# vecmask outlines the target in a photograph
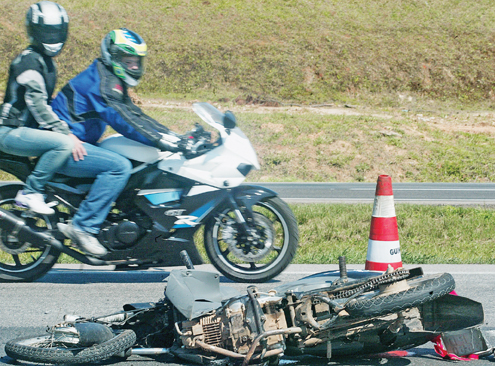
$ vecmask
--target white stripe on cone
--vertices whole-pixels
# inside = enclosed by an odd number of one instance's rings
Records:
[[[396,216],[394,204],[394,195],[390,196],[375,196],[372,215],[374,217],[394,217]]]
[[[367,261],[371,262],[384,263],[394,263],[401,262],[400,243],[399,241],[381,241],[373,240],[369,239],[368,244]]]

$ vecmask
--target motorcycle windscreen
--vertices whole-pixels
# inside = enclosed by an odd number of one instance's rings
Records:
[[[234,129],[237,124],[235,115],[231,111],[227,111],[223,113],[209,103],[201,102],[203,103],[193,103],[193,111],[204,121],[212,126],[216,128],[215,124],[219,124],[227,129]]]
[[[170,274],[167,280],[167,285],[165,293],[167,297],[178,310],[189,320],[222,306],[222,301],[239,295],[236,289],[225,287],[220,287],[219,282],[219,274],[210,272],[194,270],[173,270]]]

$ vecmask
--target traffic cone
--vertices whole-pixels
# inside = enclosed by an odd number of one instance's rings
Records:
[[[374,202],[368,246],[367,257],[365,268],[367,270],[385,271],[390,264],[394,269],[402,266],[397,222],[394,205],[391,177],[387,175],[380,175],[378,178]]]

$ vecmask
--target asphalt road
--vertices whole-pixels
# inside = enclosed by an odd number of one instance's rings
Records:
[[[495,205],[495,183],[392,183],[395,203],[406,203],[440,205]],[[377,183],[254,183],[273,190],[279,194],[281,198],[290,203],[373,203]]]
[[[48,275],[33,283],[8,284],[0,283],[1,304],[0,311],[0,364],[13,364],[14,361],[5,355],[3,347],[7,340],[23,336],[42,334],[47,326],[60,322],[64,314],[76,314],[86,316],[96,316],[120,310],[125,303],[155,301],[163,297],[164,281],[170,268],[130,272],[113,272],[110,267],[100,268],[81,265],[58,265]],[[485,311],[485,327],[489,335],[494,334],[495,324],[495,265],[423,265],[425,273],[450,272],[456,280],[458,294],[483,303]],[[415,365],[440,366],[447,362],[436,355],[431,343],[408,351],[407,357],[381,359],[377,358],[354,358],[336,361],[332,360],[329,364],[368,365],[381,365],[385,363],[395,366]],[[267,290],[282,283],[290,281],[318,272],[337,269],[337,265],[290,265],[284,272],[271,282],[257,285],[262,290]],[[107,364],[122,366],[176,365],[176,360],[166,355],[155,358],[132,356],[126,361],[113,360]],[[308,357],[285,359],[282,364],[292,364],[296,366],[315,365],[328,365],[327,360]],[[494,356],[488,358],[471,362],[472,366],[493,365]],[[222,278],[223,284],[243,291],[247,285],[234,283]],[[364,264],[348,265],[348,269],[364,269]],[[210,265],[201,265],[199,269],[215,271]],[[415,266],[405,264],[406,269]]]

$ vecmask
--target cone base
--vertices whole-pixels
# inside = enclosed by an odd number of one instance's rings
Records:
[[[380,271],[385,271],[387,270],[389,265],[390,265],[395,269],[399,268],[403,266],[402,261],[401,262],[389,263],[384,263],[376,262],[366,261],[365,268],[365,270]]]

